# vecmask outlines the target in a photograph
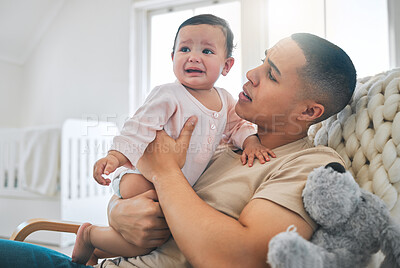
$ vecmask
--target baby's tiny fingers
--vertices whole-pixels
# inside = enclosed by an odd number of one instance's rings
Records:
[[[106,175],[102,174],[101,176],[101,180],[98,180],[98,183],[102,185],[106,185],[108,186],[111,182],[111,180]]]
[[[105,185],[105,181],[102,177],[100,178],[96,178],[96,181],[101,185]]]
[[[267,159],[267,161],[270,160],[266,157],[265,156],[263,153],[259,152],[257,152],[256,155],[259,160],[260,163],[263,164],[264,164]]]
[[[254,160],[254,155],[252,154],[250,155],[248,155],[248,166],[251,167],[253,166]]]
[[[241,161],[243,165],[245,165],[247,161],[247,155],[243,150],[243,152],[240,158],[241,158]]]
[[[262,153],[266,161],[270,161],[269,153],[264,151]]]
[[[266,150],[270,156],[271,156],[275,158],[276,158],[276,157],[275,153],[271,150],[270,149],[266,149]]]
[[[115,163],[107,163],[107,164],[104,170],[104,174],[109,175],[116,170],[116,165],[113,164]]]
[[[100,184],[99,180],[100,181],[102,180],[102,176],[104,168],[104,164],[102,163],[100,162],[102,161],[97,161],[94,166],[93,175],[97,182],[98,181]]]

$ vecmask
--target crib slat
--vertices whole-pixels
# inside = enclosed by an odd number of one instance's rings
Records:
[[[10,165],[9,182],[9,187],[16,190],[20,188],[22,188],[21,185],[21,183],[19,183],[18,176],[18,170],[19,156],[18,151],[19,153],[19,143],[17,142],[13,142],[11,145],[11,150],[10,159],[11,161]]]
[[[90,155],[89,146],[90,140],[88,137],[85,141],[85,164],[84,162],[85,167],[85,171],[84,175],[86,183],[86,187],[85,192],[86,197],[89,197],[90,185],[93,179],[91,175],[89,174],[91,174],[90,169],[91,171],[92,167],[90,163]]]
[[[74,138],[72,139],[71,140],[71,173],[70,180],[71,186],[70,193],[71,199],[76,199],[78,196],[78,190],[77,192],[78,186],[79,167],[78,163],[79,163],[78,142],[78,140]]]
[[[71,179],[72,163],[71,159],[72,141],[70,137],[63,137],[62,144],[62,150],[61,177],[61,194],[62,200],[72,199],[71,198]]]
[[[4,188],[5,178],[5,171],[6,173],[5,165],[5,161],[6,157],[5,152],[5,146],[4,142],[0,142],[0,190],[1,192]]]
[[[11,164],[14,160],[12,154],[12,147],[11,145],[12,141],[10,141],[5,144],[5,152],[6,156],[5,161],[5,169],[4,178],[4,182],[3,186],[5,190],[11,189],[10,184],[11,166]]]
[[[98,186],[93,177],[93,168],[96,161],[98,160],[96,152],[96,147],[97,145],[96,138],[91,138],[89,143],[89,147],[90,165],[91,170],[89,173],[92,180],[92,183],[90,183],[90,193],[89,191],[90,196],[95,196],[96,194],[96,190]]]
[[[88,179],[86,175],[87,168],[87,153],[86,149],[87,139],[82,139],[79,144],[80,148],[79,149],[80,153],[79,166],[80,166],[79,171],[80,172],[79,177],[79,197],[82,198],[87,198],[87,184],[89,183]]]
[[[18,131],[13,129],[14,130],[2,131],[0,133],[1,144],[0,151],[0,190],[3,192],[9,192],[11,193],[16,191],[20,188],[20,184],[18,180],[18,163],[19,145],[18,141],[20,136]]]

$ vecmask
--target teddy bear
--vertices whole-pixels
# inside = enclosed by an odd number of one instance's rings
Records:
[[[270,240],[267,261],[272,268],[288,268],[292,267],[301,268],[335,267],[346,268],[367,267],[372,255],[380,250],[386,256],[380,266],[393,268],[400,267],[400,227],[390,215],[385,203],[377,196],[359,187],[350,172],[338,163],[332,163],[315,169],[310,173],[302,194],[305,209],[310,216],[319,226],[309,242],[297,233],[295,226],[289,227],[287,231],[278,234]]]

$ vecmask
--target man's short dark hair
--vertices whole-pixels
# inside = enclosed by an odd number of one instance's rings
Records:
[[[233,46],[233,42],[234,36],[232,30],[231,30],[229,25],[226,20],[211,14],[202,14],[190,18],[183,22],[179,27],[176,33],[174,41],[173,50],[173,54],[175,51],[175,45],[178,34],[181,29],[182,28],[189,25],[199,25],[203,24],[215,26],[219,26],[223,32],[225,36],[226,42],[226,56],[227,58],[232,56]]]
[[[297,33],[290,36],[302,50],[306,59],[306,64],[298,70],[299,78],[303,82],[304,90],[300,93],[300,97],[304,99],[311,99],[324,106],[325,110],[324,114],[315,121],[319,122],[339,112],[349,103],[354,91],[356,83],[356,70],[350,58],[341,48],[322,38],[308,33]]]

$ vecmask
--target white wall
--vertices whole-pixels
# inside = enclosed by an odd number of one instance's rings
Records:
[[[0,116],[0,127],[20,127],[20,114],[21,109],[20,104],[22,72],[22,67],[11,63],[6,63],[0,60]]]
[[[108,117],[114,117],[120,121],[125,119],[129,110],[128,96],[129,92],[129,28],[130,0],[66,0],[59,14],[23,68],[23,93],[22,100],[23,114],[21,120],[21,126],[27,126],[53,124],[61,124],[66,118],[80,118],[90,115],[104,120]]]

